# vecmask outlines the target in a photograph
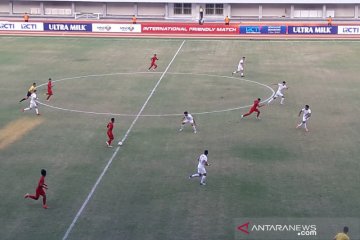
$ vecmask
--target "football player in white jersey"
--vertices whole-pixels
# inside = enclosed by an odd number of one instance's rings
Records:
[[[284,103],[284,99],[285,99],[283,91],[288,88],[285,81],[281,82],[283,83],[274,84],[274,85],[278,85],[278,89],[274,96],[268,101],[268,105],[269,104],[278,97],[282,97],[281,98],[280,104],[283,104]]]
[[[309,105],[305,105],[305,108],[301,109],[298,115],[300,118],[301,113],[303,113],[302,120],[303,121],[299,123],[296,128],[298,128],[302,126],[303,124],[306,132],[308,132],[309,131],[307,127],[307,122],[311,116],[311,108],[310,110]]]
[[[36,114],[39,115],[41,114],[39,113],[36,100],[38,99],[36,93],[36,88],[30,96],[30,105],[29,107],[22,110],[23,112],[35,108]]]
[[[239,62],[237,69],[233,72],[232,71],[232,75],[237,73],[240,72],[241,77],[244,77],[244,69],[245,57],[242,57]]]
[[[189,179],[196,177],[200,177],[200,185],[206,185],[206,181],[205,183],[206,177],[206,171],[205,166],[210,166],[210,163],[209,165],[207,157],[208,153],[208,150],[205,150],[203,154],[202,153],[198,159],[198,162],[197,173],[193,174],[189,176]]]
[[[195,120],[194,120],[193,116],[186,111],[184,112],[184,116],[182,120],[181,126],[179,130],[180,131],[182,131],[186,123],[187,125],[187,123],[191,124],[191,125],[193,129],[194,133],[197,133]]]

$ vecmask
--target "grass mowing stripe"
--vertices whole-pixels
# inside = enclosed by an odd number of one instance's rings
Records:
[[[87,205],[90,199],[94,193],[98,185],[107,171],[110,165],[120,149],[120,147],[117,147],[112,156],[109,160],[102,172],[98,178],[84,202],[70,225],[67,230],[62,239],[64,240],[68,239],[69,235],[76,223],[78,219]],[[143,105],[127,131],[122,139],[122,143],[123,141],[124,143],[127,138],[133,127],[137,121],[153,95],[156,89],[161,82],[163,78],[173,62],[180,51],[185,42],[185,40],[184,40],[178,49],[174,56],[170,62],[154,87]]]

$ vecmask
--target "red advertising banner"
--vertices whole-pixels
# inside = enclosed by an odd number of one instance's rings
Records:
[[[170,34],[206,34],[229,35],[239,35],[239,29],[237,25],[212,24],[204,24],[202,25],[190,23],[189,24],[183,23],[141,23],[142,29],[142,33]]]

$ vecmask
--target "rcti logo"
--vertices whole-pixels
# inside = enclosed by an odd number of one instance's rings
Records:
[[[249,226],[250,222],[248,222],[239,226],[238,227],[237,229],[245,233],[245,234],[249,234],[249,230],[248,232],[249,228]]]

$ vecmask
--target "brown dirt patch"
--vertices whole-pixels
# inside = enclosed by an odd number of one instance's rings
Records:
[[[9,145],[20,139],[27,133],[39,125],[44,122],[44,119],[40,117],[24,117],[17,120],[11,122],[2,128],[0,130],[0,150],[7,148]]]

